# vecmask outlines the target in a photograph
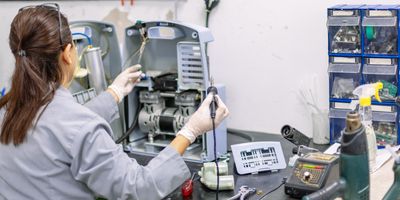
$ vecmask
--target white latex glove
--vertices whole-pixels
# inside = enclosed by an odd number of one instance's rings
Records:
[[[212,94],[209,94],[206,98],[202,103],[198,109],[190,118],[183,128],[176,135],[181,135],[188,139],[192,143],[195,141],[196,137],[201,135],[213,129],[212,120],[210,114],[210,105],[212,101]],[[218,108],[216,109],[215,126],[216,127],[229,115],[229,111],[226,106],[223,102],[218,95],[216,95]]]
[[[130,67],[126,69],[117,76],[114,81],[108,88],[112,90],[117,95],[119,104],[121,102],[123,98],[131,92],[136,83],[140,82],[142,73],[142,72],[138,70],[142,67],[138,64],[135,65]]]

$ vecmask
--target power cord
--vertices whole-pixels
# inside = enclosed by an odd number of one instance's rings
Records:
[[[122,68],[124,69],[128,63],[134,56],[138,55],[137,65],[141,63],[143,53],[146,45],[149,41],[149,39],[148,39],[145,27],[143,26],[141,21],[137,21],[135,25],[135,29],[136,29],[139,31],[141,39],[141,44],[139,48],[132,52],[122,64]]]
[[[218,92],[217,88],[214,86],[213,85],[213,80],[211,77],[211,85],[207,90],[207,94],[211,93],[213,96],[212,95],[212,100],[210,106],[210,116],[212,120],[213,135],[214,153],[214,157],[216,166],[217,178],[216,196],[216,200],[218,200],[219,192],[219,170],[217,154],[216,141],[215,121],[217,106],[217,100],[215,96]]]
[[[119,144],[128,138],[131,133],[135,130],[137,124],[140,111],[141,107],[141,105],[139,101],[137,103],[136,114],[131,125],[125,133],[119,138],[114,142],[117,144]],[[128,103],[128,99],[126,97],[125,101],[125,105],[129,104]],[[129,111],[127,106],[125,106],[125,112],[129,113],[127,112]],[[125,121],[128,122],[128,119]]]
[[[215,123],[215,118],[216,117],[212,118],[213,131],[214,149],[214,155],[216,167],[217,177],[216,196],[216,200],[218,200],[219,192],[219,169],[217,156],[216,141]]]
[[[204,0],[206,9],[206,17],[205,24],[208,29],[209,26],[209,19],[211,11],[219,4],[220,0]],[[205,52],[207,56],[208,54],[208,43],[206,43],[205,46]]]
[[[206,27],[210,26],[209,25],[209,16],[212,10],[219,4],[220,0],[204,0],[206,9]]]
[[[282,180],[282,182],[277,187],[266,193],[257,200],[261,200],[269,194],[275,191],[280,188],[280,187],[286,183],[287,179],[285,176]]]

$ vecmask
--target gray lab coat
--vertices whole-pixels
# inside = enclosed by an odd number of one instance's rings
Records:
[[[85,106],[77,104],[68,90],[62,87],[57,90],[54,98],[42,115],[34,129],[29,131],[25,142],[16,147],[12,144],[6,145],[0,143],[0,199],[18,200],[31,199],[69,199],[73,200],[84,199],[94,199],[94,196],[101,196],[110,200],[123,199],[141,199],[145,200],[160,199],[166,196],[184,182],[191,175],[181,156],[170,146],[166,147],[158,156],[151,160],[147,166],[141,166],[135,160],[128,157],[123,151],[121,145],[116,145],[110,136],[112,131],[108,123],[117,116],[117,106],[112,96],[105,91]],[[4,108],[0,112],[0,123],[4,120]]]

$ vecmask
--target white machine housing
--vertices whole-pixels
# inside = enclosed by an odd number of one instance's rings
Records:
[[[129,138],[129,142],[125,146],[125,150],[134,153],[154,156],[167,146],[195,111],[206,96],[206,90],[210,86],[208,60],[205,52],[206,44],[214,39],[210,30],[204,27],[169,21],[153,21],[151,22],[140,22],[133,26],[126,28],[125,33],[126,34],[123,52],[124,68],[140,63],[147,78],[136,85],[135,90],[128,96],[126,113],[128,128],[137,118],[137,126]],[[211,131],[196,139],[183,156],[185,160],[201,163],[214,160],[213,135]],[[217,157],[227,154],[227,129],[224,121],[216,130]],[[216,84],[220,97],[225,101],[225,86]],[[143,32],[145,33],[146,41],[142,55],[138,52],[144,41]]]

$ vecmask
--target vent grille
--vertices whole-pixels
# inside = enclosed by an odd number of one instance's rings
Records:
[[[75,98],[76,102],[83,105],[84,104],[97,96],[96,92],[94,88],[89,88],[91,89],[81,91],[73,94],[71,95]]]
[[[200,44],[195,42],[182,42],[177,44],[178,65],[179,85],[179,89],[202,89],[204,85],[204,74],[202,58]]]

